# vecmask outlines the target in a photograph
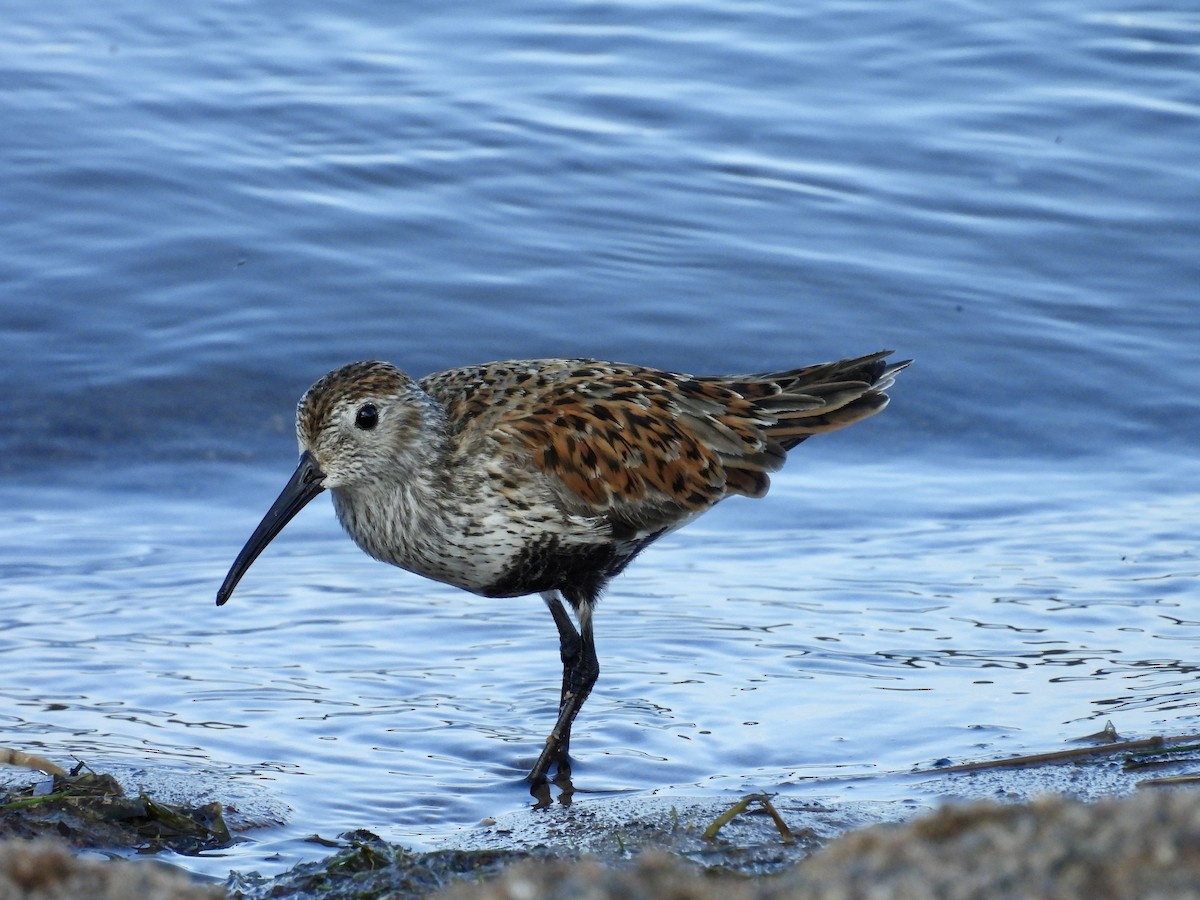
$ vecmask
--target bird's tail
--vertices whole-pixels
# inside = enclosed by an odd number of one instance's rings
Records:
[[[756,387],[765,394],[755,404],[777,421],[766,429],[767,433],[785,449],[790,449],[814,434],[836,430],[870,417],[883,409],[889,401],[886,391],[894,382],[897,373],[909,365],[911,360],[889,363],[885,358],[893,351],[882,351],[865,356],[809,366],[794,370],[749,376],[745,387],[748,392]]]
[[[885,350],[864,356],[784,371],[729,377],[721,380],[752,403],[754,408],[766,421],[759,424],[767,440],[766,446],[757,454],[722,454],[728,490],[755,498],[765,495],[769,486],[768,472],[777,469],[782,463],[786,452],[815,434],[837,430],[881,412],[890,400],[885,390],[893,384],[896,374],[909,365],[911,360],[890,363],[885,359],[892,351]]]

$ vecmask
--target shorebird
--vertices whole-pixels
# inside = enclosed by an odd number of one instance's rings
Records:
[[[593,610],[606,584],[653,541],[689,522],[729,495],[762,498],[790,449],[814,434],[839,429],[882,411],[895,376],[909,361],[889,363],[885,351],[856,358],[761,374],[699,377],[589,359],[512,360],[452,369],[416,379],[379,360],[352,363],[326,374],[304,394],[296,410],[300,461],[290,480],[236,558],[216,597],[222,606],[254,560],[304,505],[329,489],[338,519],[359,547],[376,559],[489,598],[540,593],[557,626],[563,670],[558,718],[528,777],[533,785],[545,784],[550,769],[569,779],[570,728],[600,673],[593,633]]]

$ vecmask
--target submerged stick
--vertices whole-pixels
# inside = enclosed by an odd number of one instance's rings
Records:
[[[959,764],[937,768],[913,770],[912,774],[927,775],[974,771],[995,768],[1006,768],[1068,761],[1095,756],[1108,756],[1133,751],[1162,750],[1171,745],[1189,741],[1200,741],[1200,733],[1170,737],[1156,736],[1144,739],[1118,742],[1094,747],[1081,747],[1024,756]]]
[[[1200,775],[1194,774],[1169,776],[1159,778],[1145,779],[1137,783],[1138,788],[1145,787],[1169,786],[1180,785],[1188,785],[1200,783]]]

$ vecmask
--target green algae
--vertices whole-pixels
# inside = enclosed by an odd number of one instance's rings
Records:
[[[234,841],[224,821],[221,805],[215,802],[193,807],[162,803],[141,792],[136,796],[128,796],[112,775],[88,773],[53,776],[48,790],[43,782],[0,795],[0,838],[57,837],[75,846],[115,849],[134,849],[144,853],[171,850],[184,855],[228,846]]]
[[[483,880],[497,875],[506,865],[535,856],[529,852],[501,850],[451,850],[417,853],[385,841],[368,831],[358,830],[341,836],[344,844],[335,854],[322,860],[298,865],[282,875],[269,879],[254,873],[233,873],[226,885],[230,897],[240,900],[261,900],[278,897],[300,900],[317,897],[323,900],[372,900],[376,898],[423,897],[460,880]]]

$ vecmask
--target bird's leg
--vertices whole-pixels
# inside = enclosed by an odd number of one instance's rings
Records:
[[[563,667],[563,677],[560,695],[560,712],[569,692],[569,672],[578,665],[581,651],[581,639],[557,592],[550,591],[542,594],[543,599],[550,611],[557,627],[560,640],[560,656]]]
[[[556,766],[558,777],[566,777],[570,775],[569,748],[571,725],[598,678],[599,666],[595,649],[591,617],[591,602],[581,602],[576,609],[581,627],[577,632],[557,593],[546,593],[543,597],[553,616],[560,635],[560,654],[564,667],[558,719],[547,740],[544,748],[528,777],[530,782],[537,784],[544,782],[551,765]]]

